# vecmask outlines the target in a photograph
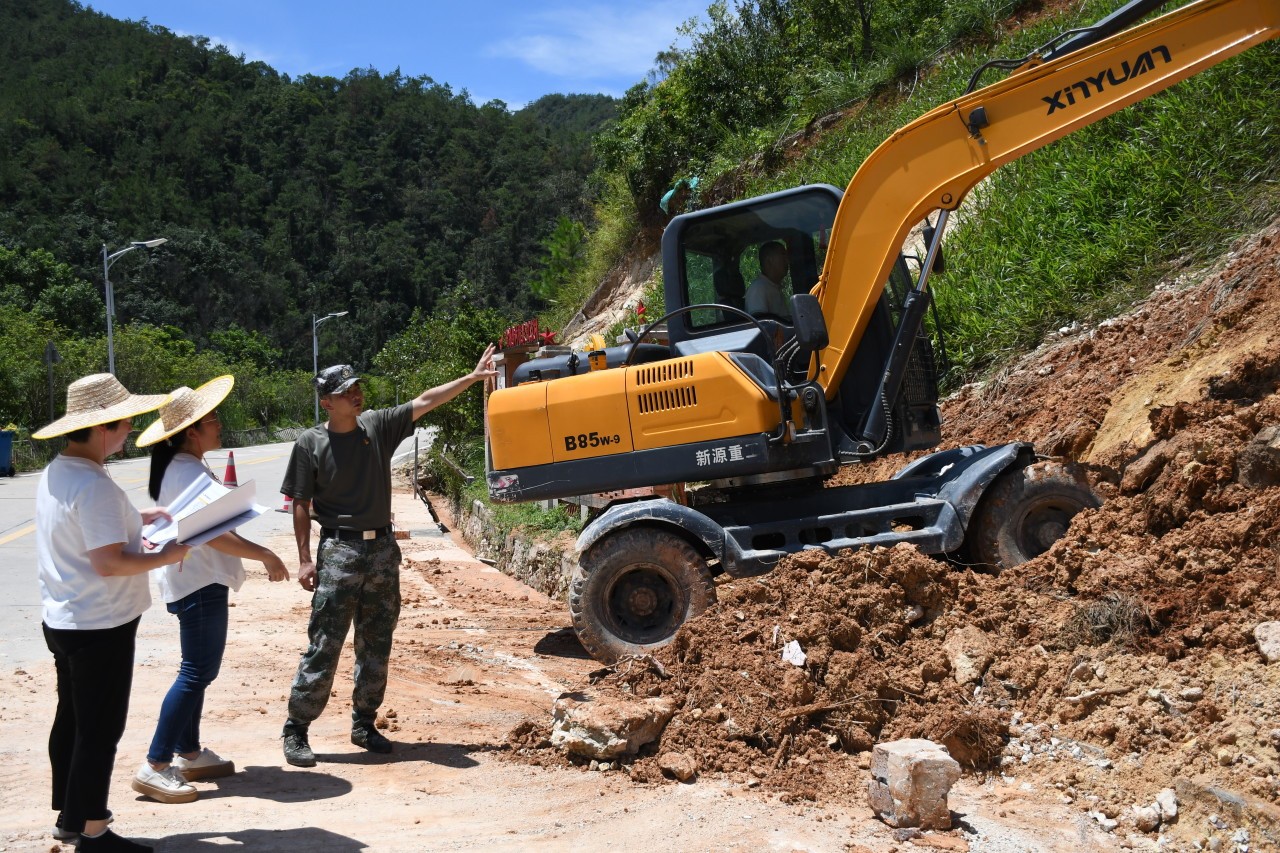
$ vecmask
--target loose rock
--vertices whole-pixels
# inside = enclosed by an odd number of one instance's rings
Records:
[[[974,626],[966,626],[948,634],[943,645],[943,651],[947,654],[955,681],[962,686],[978,682],[991,663],[993,658],[989,650],[989,639],[983,631]]]
[[[873,752],[869,793],[872,807],[880,818],[893,827],[919,827],[925,829],[949,829],[951,825],[947,796],[951,787],[960,776],[960,766],[941,745],[924,739],[905,739],[876,746]]]
[[[679,782],[687,782],[695,776],[697,769],[696,759],[682,752],[665,752],[660,755],[658,759],[659,768],[675,777]]]
[[[550,743],[574,755],[606,761],[623,754],[635,754],[641,746],[656,739],[676,711],[675,701],[664,697],[630,700],[615,696],[597,698],[583,693],[562,694],[554,703]]]
[[[1135,827],[1142,832],[1152,832],[1159,828],[1161,821],[1161,814],[1157,806],[1135,806],[1133,810],[1133,818]]]
[[[1280,426],[1269,426],[1259,431],[1240,454],[1238,461],[1238,479],[1241,484],[1249,488],[1258,489],[1266,488],[1280,484]]]
[[[1160,791],[1156,797],[1156,803],[1160,810],[1162,821],[1167,822],[1175,820],[1178,815],[1178,802],[1176,794],[1172,789],[1167,788]]]
[[[1258,624],[1255,628],[1253,634],[1259,650],[1267,663],[1275,663],[1280,661],[1280,622],[1272,621]]]

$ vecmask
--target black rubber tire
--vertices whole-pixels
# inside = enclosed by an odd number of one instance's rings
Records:
[[[1082,509],[1100,507],[1101,502],[1091,489],[1081,471],[1070,463],[1048,460],[1004,472],[988,487],[971,519],[967,537],[969,557],[998,571],[1018,565],[1044,553],[1065,534],[1072,518]]]
[[[705,560],[686,539],[668,531],[647,527],[619,531],[602,539],[582,555],[571,581],[569,596],[570,615],[579,640],[593,658],[609,664],[626,655],[645,654],[669,644],[684,623],[702,612],[716,600],[714,581]]]

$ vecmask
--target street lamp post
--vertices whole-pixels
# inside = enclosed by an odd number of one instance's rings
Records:
[[[317,315],[313,314],[313,377],[318,375],[318,338],[317,329],[320,324],[331,318],[341,317],[347,315],[349,311],[342,311],[340,312],[332,312],[323,317],[317,318]],[[318,386],[315,390],[315,423],[319,423],[319,401]]]
[[[154,248],[167,242],[167,238],[157,238],[152,240],[131,242],[129,246],[109,254],[105,242],[102,246],[107,325],[109,370],[111,374],[115,374],[114,361],[113,330],[114,306],[114,296],[112,287],[109,277],[110,266],[121,256],[135,249],[142,248]]]
[[[46,345],[44,357],[47,368],[50,420],[55,419],[55,394],[54,385],[53,366],[63,360],[53,341],[49,340]]]

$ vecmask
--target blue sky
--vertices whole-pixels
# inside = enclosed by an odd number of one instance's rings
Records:
[[[146,21],[183,35],[206,37],[251,60],[260,60],[294,77],[307,73],[340,77],[352,69],[372,67],[385,74],[397,68],[407,76],[427,76],[460,92],[465,89],[477,105],[499,98],[515,109],[547,93],[601,93],[618,96],[649,73],[655,55],[681,39],[676,31],[684,21],[701,15],[711,0],[590,0],[541,2],[504,0],[408,2],[404,0],[189,0],[82,0],[87,7],[122,20]]]

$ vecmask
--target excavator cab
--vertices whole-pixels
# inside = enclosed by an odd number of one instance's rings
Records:
[[[712,351],[752,353],[769,362],[789,384],[802,384],[810,367],[808,358],[777,360],[795,334],[794,317],[761,312],[746,317],[748,288],[763,275],[760,248],[773,243],[786,247],[786,272],[781,284],[783,299],[814,290],[826,259],[831,231],[843,192],[831,185],[810,185],[675,217],[663,235],[665,301],[668,310],[689,307],[667,324],[672,355],[677,357]],[[834,399],[828,403],[832,442],[847,463],[869,456],[935,446],[940,439],[936,362],[928,335],[917,335],[908,361],[907,376],[898,399],[887,403],[889,427],[887,439],[869,450],[854,439],[871,408],[882,405],[878,393],[906,296],[916,283],[906,256],[900,256]]]
[[[673,355],[679,356],[711,351],[751,352],[767,359],[791,335],[793,323],[790,314],[754,313],[764,327],[764,333],[738,311],[748,310],[746,295],[752,284],[763,276],[759,254],[766,244],[780,244],[786,248],[786,271],[779,287],[784,303],[794,294],[808,293],[816,284],[825,259],[831,227],[843,192],[831,185],[812,185],[675,217],[664,233],[663,248],[665,298],[668,308],[699,306],[671,320],[668,329]]]

